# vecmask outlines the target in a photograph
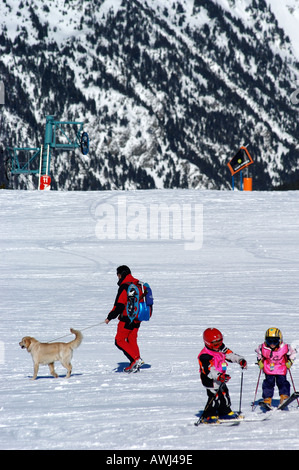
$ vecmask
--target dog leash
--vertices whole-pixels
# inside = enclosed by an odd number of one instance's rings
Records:
[[[69,333],[69,334],[59,337],[53,339],[47,342],[50,343],[56,341],[60,339],[66,338],[67,337],[73,335],[73,333]],[[102,321],[102,322],[95,324],[89,326],[82,329],[80,329],[80,333],[81,332],[83,331],[94,327],[105,323],[105,321]]]

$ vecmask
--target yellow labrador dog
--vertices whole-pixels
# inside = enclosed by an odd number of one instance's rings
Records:
[[[39,367],[40,364],[49,365],[50,372],[56,379],[58,376],[54,369],[54,362],[59,361],[67,370],[66,378],[70,377],[72,370],[71,360],[73,353],[73,349],[77,348],[81,344],[83,337],[81,332],[71,328],[70,330],[76,337],[73,341],[66,343],[59,342],[53,343],[42,343],[36,340],[35,338],[27,336],[23,338],[19,344],[23,350],[25,347],[29,353],[31,353],[34,365],[34,372],[32,380],[36,380]]]

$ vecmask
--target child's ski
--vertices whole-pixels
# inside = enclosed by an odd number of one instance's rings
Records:
[[[283,410],[290,404],[299,397],[299,391],[292,393],[289,398],[288,398],[281,404],[276,407],[276,408],[264,402],[263,400],[259,402],[260,407],[266,412],[267,411],[274,411],[275,409],[279,410]]]
[[[205,421],[202,421],[200,417],[198,421],[193,424],[196,426],[198,426],[202,424],[215,425],[221,425],[225,424],[230,425],[232,426],[241,424],[243,422],[253,422],[264,421],[268,419],[270,417],[262,415],[264,416],[260,417],[261,416],[255,417],[249,417],[247,418],[243,415],[239,415],[238,417],[231,419],[218,419],[214,421],[209,422]]]
[[[271,405],[267,403],[262,400],[262,401],[259,402],[260,407],[262,408],[264,412],[271,411],[273,409]]]
[[[235,426],[240,424],[242,420],[241,418],[234,418],[236,419],[222,420],[218,419],[210,422],[208,421],[203,421],[199,419],[198,421],[194,423],[195,426],[204,425],[212,426],[221,425]]]
[[[299,397],[299,391],[295,392],[287,399],[280,405],[278,405],[277,409],[282,410],[284,409],[291,403]]]

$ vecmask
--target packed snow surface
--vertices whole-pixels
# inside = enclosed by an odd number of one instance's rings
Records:
[[[266,329],[275,326],[282,330],[285,342],[299,347],[299,265],[299,192],[230,192],[178,190],[83,192],[10,191],[0,190],[1,309],[0,338],[0,449],[103,449],[107,450],[284,449],[299,449],[299,412],[296,401],[285,411],[273,412],[269,420],[244,422],[235,427],[193,425],[206,402],[206,393],[200,381],[197,357],[203,346],[202,333],[208,327],[215,327],[223,331],[225,344],[248,360],[248,368],[244,373],[241,409],[248,419],[261,418],[261,411],[251,409],[258,377],[255,348],[263,340]],[[145,363],[138,374],[124,374],[123,369],[128,362],[114,344],[117,320],[102,324],[112,306],[117,290],[116,266],[128,264],[134,276],[150,283],[156,300],[152,319],[142,324],[138,334],[141,355]],[[44,342],[63,337],[62,341],[71,341],[70,327],[82,330],[84,337],[82,345],[74,351],[72,377],[65,379],[65,369],[57,362],[58,379],[51,377],[47,366],[40,366],[38,380],[32,381],[33,366],[30,354],[17,345],[24,335],[32,336]],[[228,384],[234,409],[239,410],[241,370],[237,364],[229,364],[228,371],[232,378]],[[291,370],[295,386],[299,387],[299,366],[295,363]],[[157,225],[156,208],[161,210],[163,225]],[[279,402],[277,388],[273,403]],[[260,382],[257,398],[262,398]]]

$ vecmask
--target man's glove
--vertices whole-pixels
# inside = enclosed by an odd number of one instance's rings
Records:
[[[223,373],[219,373],[217,377],[217,381],[220,381],[221,383],[225,383],[229,381],[231,377],[227,374]]]

